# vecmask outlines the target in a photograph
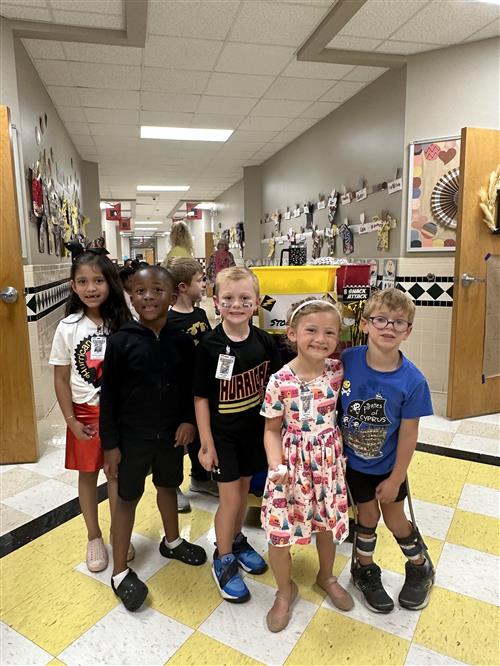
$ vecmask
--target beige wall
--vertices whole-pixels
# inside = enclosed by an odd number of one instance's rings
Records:
[[[242,179],[229,188],[221,195],[216,199],[217,209],[217,214],[214,218],[214,232],[226,229],[235,226],[237,222],[243,221],[244,217],[244,207],[243,186],[244,180]]]

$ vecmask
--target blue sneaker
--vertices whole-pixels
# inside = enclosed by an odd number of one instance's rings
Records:
[[[256,575],[264,573],[268,568],[266,563],[262,556],[249,544],[246,537],[240,532],[236,537],[233,543],[232,550],[235,557],[239,565],[248,573]]]
[[[232,554],[225,555],[221,558],[216,557],[218,554],[216,550],[213,562],[212,573],[221,595],[226,600],[235,603],[243,603],[250,599],[250,593],[239,573],[238,564],[234,555]]]

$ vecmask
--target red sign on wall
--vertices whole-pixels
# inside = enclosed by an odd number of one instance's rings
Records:
[[[131,219],[129,216],[128,218],[120,217],[119,222],[119,230],[120,232],[131,231]]]
[[[119,221],[121,218],[121,203],[116,203],[110,208],[106,208],[106,220],[111,221]]]
[[[191,220],[196,219],[202,219],[202,210],[200,209],[195,209],[197,202],[192,203],[190,202],[186,202],[187,217]],[[194,215],[190,215],[190,213],[194,213]]]

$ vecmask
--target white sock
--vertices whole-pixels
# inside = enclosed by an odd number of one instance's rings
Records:
[[[129,571],[129,567],[126,570],[120,573],[113,576],[112,577],[113,583],[115,587],[116,590],[118,587],[127,575]]]
[[[168,542],[168,540],[164,536],[164,541],[166,546],[170,549],[174,549],[182,543],[183,540],[180,536],[172,542]]]

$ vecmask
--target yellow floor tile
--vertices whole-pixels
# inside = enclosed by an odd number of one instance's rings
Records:
[[[164,567],[148,580],[151,604],[154,609],[167,615],[192,628],[197,628],[213,611],[222,601],[221,597],[213,581],[210,565],[207,563],[200,567],[190,567],[179,562],[174,561]]]
[[[56,658],[55,658],[49,662],[48,663],[46,666],[66,666],[65,663]]]
[[[315,604],[320,605],[327,594],[315,584],[315,581],[319,566],[316,547],[312,544],[307,546],[296,546],[291,549],[292,559],[292,574],[293,580],[297,583],[299,590],[299,596]],[[277,587],[273,574],[270,568],[263,574],[258,576],[258,581],[269,585],[275,588]],[[337,555],[335,560],[334,569],[334,575],[339,576],[349,558],[342,555]],[[268,561],[267,554],[265,560]]]
[[[179,528],[180,536],[191,542],[196,540],[213,526],[213,514],[199,509],[193,509],[190,513],[179,514]],[[136,522],[133,530],[156,541],[160,541],[165,533],[163,527],[162,520],[157,508],[156,511],[144,519]]]
[[[100,502],[98,506],[98,516],[99,522],[109,524],[111,520],[109,505],[109,500],[105,500]],[[102,528],[104,533],[104,528],[103,524],[101,524],[101,528]]]
[[[464,511],[457,509],[455,513],[447,535],[447,541],[456,544],[495,555],[500,555],[500,520],[492,517]]]
[[[422,613],[414,637],[414,642],[468,664],[484,666],[496,666],[500,663],[499,630],[499,613],[497,607],[435,586],[431,595],[429,605]]]
[[[426,501],[448,506],[455,507],[458,501],[471,464],[470,462],[420,452],[416,452],[411,463],[408,474],[412,496]]]
[[[45,588],[51,589],[58,584],[61,576],[68,572],[69,567],[58,562],[45,554],[38,552],[30,544],[4,557],[0,562],[1,594],[1,606],[0,611],[2,615],[6,612],[25,602],[34,596],[43,595]]]
[[[380,524],[377,529],[377,533],[378,537],[374,559],[380,567],[397,573],[404,574],[406,558],[403,555],[392,534],[385,525]],[[425,536],[424,540],[429,550],[430,555],[434,565],[437,566],[443,547],[444,542],[434,538]]]
[[[467,483],[489,487],[500,491],[500,467],[477,463],[472,463],[466,480]]]
[[[3,620],[17,631],[53,655],[57,655],[92,626],[119,603],[110,588],[82,574],[73,571],[58,577],[57,581],[37,591],[37,594],[4,614]],[[40,573],[33,571],[33,578]]]
[[[36,550],[72,568],[84,560],[86,556],[87,538],[87,533],[84,521],[82,516],[78,516],[68,522],[38,538],[32,543],[32,547]],[[101,520],[101,524],[106,542],[108,537],[105,523]]]
[[[261,663],[199,632],[195,632],[181,647],[168,662],[168,666],[217,666],[233,664],[238,664],[238,666],[259,666]]]
[[[404,663],[409,646],[409,642],[393,635],[336,613],[320,608],[314,616],[285,663],[286,666],[301,666],[308,664],[331,666],[351,664],[355,666],[359,665],[366,666],[372,665],[377,666],[400,665]]]

